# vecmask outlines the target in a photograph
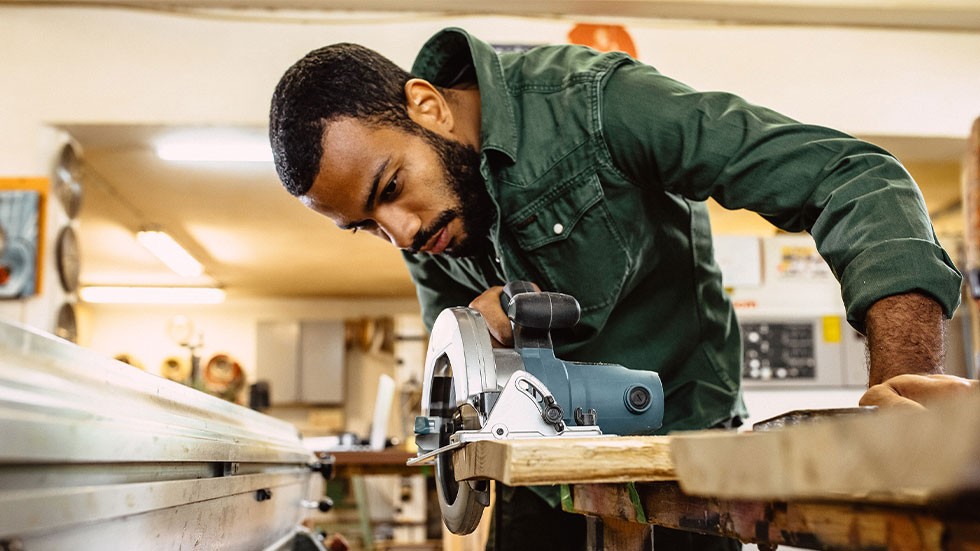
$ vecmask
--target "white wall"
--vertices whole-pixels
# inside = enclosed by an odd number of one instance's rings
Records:
[[[82,331],[79,343],[109,357],[122,353],[128,353],[136,356],[150,372],[159,373],[159,367],[165,358],[172,355],[187,356],[186,351],[168,337],[166,329],[168,320],[177,315],[187,316],[198,331],[204,332],[204,344],[199,353],[204,360],[217,353],[226,353],[238,360],[251,381],[255,379],[256,324],[260,321],[321,320],[342,320],[352,318],[419,313],[415,299],[230,299],[223,304],[191,306],[85,304],[80,309]]]
[[[336,41],[356,41],[375,48],[406,68],[420,45],[435,31],[447,25],[460,25],[493,42],[565,42],[570,21],[492,17],[442,18],[396,15],[352,17],[339,13],[312,14],[332,23],[274,23],[271,18],[248,22],[108,9],[16,7],[0,6],[0,81],[4,89],[0,99],[0,175],[46,174],[43,127],[55,122],[265,123],[272,89],[285,68],[309,50]],[[980,110],[980,34],[795,27],[754,27],[630,20],[628,24],[642,59],[699,88],[730,90],[808,121],[832,125],[854,132],[920,135],[964,135]]]

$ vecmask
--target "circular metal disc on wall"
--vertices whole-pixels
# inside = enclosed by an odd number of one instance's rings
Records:
[[[53,189],[55,193],[70,219],[75,219],[81,207],[82,193],[81,177],[82,173],[82,165],[79,154],[75,146],[70,142],[63,146],[55,165],[52,176]]]
[[[127,353],[121,353],[116,355],[115,355],[113,359],[128,364],[141,370],[145,370],[143,363],[139,359],[132,355]]]
[[[216,354],[210,358],[205,365],[204,374],[204,378],[207,384],[219,390],[223,390],[238,385],[241,381],[244,375],[239,363],[231,357],[225,354]]]
[[[65,226],[61,231],[58,237],[57,242],[56,257],[59,277],[63,287],[66,292],[73,293],[78,288],[80,272],[80,263],[78,243],[75,233],[70,226]]]
[[[171,356],[164,359],[161,365],[160,372],[162,376],[170,380],[183,383],[191,376],[191,365],[183,358],[175,356]]]
[[[64,303],[59,309],[57,317],[57,323],[55,335],[70,342],[75,343],[77,339],[77,328],[75,311],[72,303]]]

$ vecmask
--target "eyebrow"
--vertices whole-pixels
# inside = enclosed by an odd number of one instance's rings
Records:
[[[391,160],[390,157],[382,162],[378,167],[373,177],[371,188],[364,207],[365,212],[372,211],[380,181]],[[363,220],[362,220],[339,226],[343,230],[347,230],[361,226],[365,221]]]
[[[376,171],[372,182],[372,186],[365,205],[365,212],[369,212],[373,209],[373,205],[381,178],[387,167],[390,161],[390,157],[382,162]]]

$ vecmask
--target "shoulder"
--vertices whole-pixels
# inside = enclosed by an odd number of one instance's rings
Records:
[[[521,53],[504,52],[498,55],[508,86],[514,91],[551,87],[560,88],[576,82],[594,81],[602,78],[619,66],[636,61],[623,52],[599,52],[583,45],[558,45],[540,46]]]

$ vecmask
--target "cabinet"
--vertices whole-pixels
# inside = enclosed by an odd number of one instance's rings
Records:
[[[344,325],[342,321],[269,321],[257,323],[256,371],[258,379],[268,381],[270,388],[270,398],[273,405],[304,403],[309,404],[341,404],[344,399]]]

